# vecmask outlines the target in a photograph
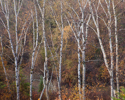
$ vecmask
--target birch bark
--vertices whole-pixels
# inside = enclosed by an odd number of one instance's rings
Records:
[[[63,42],[63,35],[64,31],[63,27],[64,29],[63,24],[63,0],[60,0],[61,10],[61,25],[59,24],[55,17],[55,14],[53,9],[51,5],[50,7],[54,15],[54,19],[57,25],[59,30],[61,33],[61,37],[60,46],[60,50],[59,63],[59,73],[58,71],[59,74],[57,76],[58,85],[59,93],[59,99],[62,100],[61,91],[61,79],[62,75],[61,77],[62,73],[61,71],[62,69],[62,56]]]
[[[42,18],[42,23],[43,37],[44,46],[45,56],[45,82],[46,94],[47,100],[49,100],[48,86],[49,78],[49,72],[47,64],[48,60],[47,53],[47,45],[46,40],[47,42],[46,38],[45,29],[45,6],[46,0],[43,0],[43,7],[41,8],[38,2],[38,0],[37,1],[38,7],[39,7]]]
[[[81,57],[80,57],[80,51],[82,51],[81,46],[80,46],[80,31],[79,30],[77,30],[76,25],[75,25],[75,28],[76,30],[74,30],[67,17],[67,16],[65,16],[66,17],[67,21],[74,34],[76,40],[77,41],[77,45],[78,45],[78,89],[79,89],[79,98],[80,98],[80,100],[81,100],[81,73],[80,73],[80,70],[81,70]],[[75,24],[75,21],[73,20],[73,24]],[[72,19],[73,19],[72,16],[70,13]],[[77,30],[77,33],[75,32]],[[76,35],[77,34],[77,35]]]
[[[44,19],[45,13],[45,1],[47,0],[44,0],[43,3],[42,17],[42,21],[43,23],[42,24],[43,28],[43,32],[44,44],[45,56],[45,60],[46,74],[46,84],[45,82],[46,86],[46,94],[47,100],[49,100],[48,87],[48,85],[49,73],[47,65],[48,60],[47,55],[47,45],[46,41],[45,28],[45,17]]]
[[[37,15],[37,9],[34,1],[35,15],[36,24],[35,26],[34,24],[34,20],[33,13],[31,10],[31,15],[33,22],[33,45],[32,58],[31,63],[30,76],[30,100],[32,100],[32,90],[33,78],[34,68],[36,60],[39,50],[41,46],[42,41],[42,39],[40,43],[38,43],[39,37],[39,30],[38,32],[39,28],[39,27],[38,23],[39,25],[38,20],[38,15],[37,17],[38,13]],[[36,25],[36,33],[35,31],[35,27]],[[42,97],[41,95],[40,99]]]
[[[88,1],[89,0],[82,0],[81,4],[80,1],[81,0],[78,0],[79,5],[82,15],[81,22],[80,31],[81,29],[82,39],[82,46],[81,44],[82,48],[82,52],[81,50],[82,54],[82,64],[83,68],[82,75],[82,89],[83,95],[82,93],[83,97],[83,100],[85,100],[85,80],[86,76],[85,78],[86,72],[86,65],[85,61],[86,63],[85,56],[86,45],[88,33],[88,25],[87,24],[89,23],[90,19],[90,14],[88,20],[89,21],[85,22],[85,9],[87,5]],[[87,26],[84,25],[85,23],[86,25]],[[86,32],[85,30],[86,28]]]
[[[33,24],[33,46],[32,59],[31,63],[30,76],[30,100],[32,100],[32,89],[33,77],[34,63],[35,52],[38,44],[37,43],[35,40],[37,39],[35,39],[34,28],[34,21],[33,14],[30,16],[32,16]],[[37,16],[37,13],[36,7],[35,5],[35,10],[36,16]],[[36,24],[38,22],[37,19],[37,17],[36,17]],[[37,28],[38,28],[38,27],[37,26]],[[38,33],[37,32],[37,34],[38,34]],[[38,37],[37,36],[37,38],[38,38]],[[35,45],[35,43],[36,43],[36,44]]]
[[[111,97],[114,97],[114,92],[113,83],[114,85],[113,78],[113,70],[114,66],[113,61],[113,51],[112,42],[112,38],[111,25],[111,12],[110,11],[111,7],[110,9],[111,1],[112,0],[108,0],[107,4],[108,14],[108,29],[109,39],[110,51],[110,55],[111,59],[110,57],[111,61],[111,74],[110,78],[111,92]],[[113,98],[110,99],[113,100]]]
[[[80,33],[78,33],[78,87],[79,91],[80,99],[81,100],[81,75],[80,71],[81,67],[81,63],[80,52],[79,47],[80,49],[79,43],[80,45]]]
[[[103,19],[102,19],[107,28],[109,37],[109,46],[110,52],[109,50],[110,54],[110,68],[107,60],[106,53],[104,47],[102,43],[102,38],[101,40],[100,34],[99,21],[98,23],[99,19],[98,10],[99,4],[98,4],[97,8],[95,6],[92,2],[91,4],[91,0],[89,0],[89,3],[90,11],[92,14],[92,18],[96,27],[96,32],[99,42],[103,56],[104,62],[105,62],[105,66],[106,66],[110,76],[110,81],[111,95],[111,100],[113,100],[112,96],[113,97],[114,97],[114,93],[113,89],[114,91],[113,86],[114,82],[113,81],[113,66],[114,68],[113,59],[113,52],[112,39],[111,24],[111,13],[110,8],[111,2],[112,1],[108,0],[108,3],[107,0],[105,0],[105,1],[107,8],[107,12],[105,11],[102,5],[100,0],[99,1],[99,2],[97,3],[100,3],[104,11],[104,12],[106,15],[108,19],[107,24],[106,21]],[[95,7],[93,7],[95,11],[95,16],[92,8],[92,5]]]
[[[79,8],[80,6],[80,11],[82,15],[82,17],[80,18],[77,12],[67,3],[70,8],[71,8],[78,18],[78,20],[81,22],[77,25],[74,19],[73,18],[73,17],[69,11],[69,16],[70,14],[72,21],[73,19],[73,24],[75,28],[73,28],[69,21],[67,17],[66,18],[73,32],[77,42],[78,48],[78,82],[79,96],[80,100],[81,100],[81,84],[80,69],[80,59],[81,61],[80,54],[80,50],[82,54],[82,65],[83,69],[82,74],[82,90],[83,100],[85,100],[85,72],[86,66],[85,61],[86,63],[85,58],[85,53],[87,40],[88,34],[88,26],[91,16],[91,14],[89,14],[89,18],[87,13],[86,18],[84,14],[86,6],[87,6],[88,0],[83,1],[85,0],[83,0],[81,4],[80,0],[78,0]],[[87,21],[84,20],[87,19]],[[82,42],[82,44],[79,43]],[[84,5],[83,3],[84,1]],[[82,50],[81,48],[82,46]],[[88,17],[88,20],[87,18]]]
[[[59,99],[62,100],[61,91],[61,75],[62,71],[61,73],[62,65],[62,55],[63,41],[63,32],[64,34],[63,27],[63,0],[61,0],[61,37],[60,50],[60,55],[59,68]]]
[[[117,25],[117,18],[115,5],[114,0],[112,0],[112,4],[114,17],[115,25],[115,38],[116,52],[116,80],[117,88],[117,92],[119,95],[119,76],[118,71],[119,73],[118,63],[119,59],[118,54],[118,38]],[[116,96],[119,98],[118,95]]]
[[[17,94],[17,100],[21,99],[20,98],[19,91],[19,75],[18,64],[17,60],[18,62],[18,39],[17,26],[17,22],[18,24],[17,19],[18,15],[16,5],[17,7],[16,2],[17,1],[13,0],[14,4],[15,20],[15,30],[16,40],[16,44],[15,57],[15,70],[16,80]]]
[[[24,49],[21,43],[23,34],[25,34],[25,36],[26,38],[26,32],[24,33],[22,32],[26,29],[24,29],[26,22],[24,23],[21,34],[20,33],[20,37],[18,31],[17,33],[18,29],[18,19],[17,21],[19,13],[22,6],[22,2],[24,2],[19,0],[19,2],[18,2],[14,0],[13,1],[12,3],[14,12],[14,20],[16,21],[13,21],[15,25],[15,29],[14,27],[15,31],[14,32],[15,36],[15,40],[13,43],[11,36],[13,33],[11,33],[10,28],[10,22],[11,18],[9,17],[10,13],[10,8],[9,10],[10,5],[10,1],[8,0],[0,0],[2,12],[4,14],[6,21],[6,25],[4,22],[2,18],[0,16],[0,19],[3,25],[7,32],[9,39],[10,47],[14,58],[15,74],[16,90],[17,100],[20,100],[20,96],[19,91],[20,87],[19,86],[19,71],[22,59],[23,51]],[[18,63],[19,57],[21,54],[21,59],[19,65]],[[24,40],[24,45],[25,45],[25,41]],[[23,39],[25,40],[27,38]],[[19,49],[20,47],[20,51]]]

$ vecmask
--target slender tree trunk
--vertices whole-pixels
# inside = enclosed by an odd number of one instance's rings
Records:
[[[87,99],[85,97],[85,87],[86,83],[84,82],[86,82],[85,77],[86,79],[86,62],[85,58],[86,56],[85,52],[86,48],[86,44],[88,37],[88,24],[90,20],[91,16],[90,14],[89,17],[86,23],[86,33],[85,31],[86,37],[84,34],[83,38],[84,37],[83,49],[82,54],[83,68],[83,100]]]
[[[20,34],[20,38],[18,40],[18,31],[17,33],[18,27],[18,18],[19,12],[21,8],[22,4],[22,0],[18,2],[14,0],[13,0],[13,4],[12,4],[14,8],[14,14],[15,22],[14,20],[15,28],[15,33],[14,31],[15,35],[15,45],[13,44],[10,31],[10,25],[9,21],[10,23],[9,13],[10,15],[9,11],[10,11],[9,7],[10,1],[6,0],[0,0],[1,6],[2,11],[6,19],[6,23],[7,21],[6,25],[0,16],[0,20],[2,21],[4,27],[7,31],[9,39],[10,46],[13,56],[14,60],[15,72],[15,76],[16,88],[17,100],[20,100],[20,96],[19,91],[20,87],[19,86],[20,82],[19,84],[19,68],[20,70],[19,65],[21,64],[22,58],[22,56],[19,64],[18,66],[18,60],[19,60],[18,58],[20,54],[21,50],[21,46],[19,51],[19,42],[21,41],[23,32]],[[25,27],[25,24],[24,25]],[[23,29],[24,31],[24,28]]]
[[[75,25],[76,23],[71,14],[70,13],[69,11],[69,15],[70,14],[72,20],[73,18],[73,23],[75,27],[75,31],[74,30],[70,23],[69,23],[69,19],[68,21],[67,16],[66,18],[72,30],[76,39],[78,46],[78,84],[79,94],[80,100],[81,100],[81,83],[80,70],[80,58],[81,60],[80,55],[80,49],[82,53],[82,64],[83,68],[82,75],[82,89],[83,97],[82,99],[85,100],[85,74],[86,70],[85,61],[85,53],[86,45],[88,34],[88,24],[90,20],[91,16],[91,14],[89,14],[89,18],[88,18],[87,22],[83,19],[85,19],[84,14],[85,9],[88,2],[88,0],[85,1],[82,0],[82,4],[81,4],[80,0],[78,0],[78,5],[79,3],[80,10],[82,14],[82,18],[80,19],[78,15],[74,9],[68,5],[74,12],[77,16],[79,21],[80,21],[80,24],[77,25],[79,26]],[[82,35],[81,39],[82,43],[80,46],[80,35]],[[76,31],[78,35],[77,37],[75,33],[75,32]],[[86,24],[86,27],[83,25]],[[81,50],[81,46],[83,47]],[[84,5],[83,2],[85,3]],[[85,31],[83,30],[86,29]]]
[[[110,78],[111,92],[111,100],[113,100],[112,96],[113,97],[114,97],[114,93],[113,84],[114,84],[113,79],[113,67],[114,69],[113,60],[113,51],[112,42],[112,38],[111,25],[111,15],[110,8],[111,0],[108,0],[107,8],[108,10],[108,28],[109,38],[110,52],[111,66],[111,74]]]
[[[82,14],[81,23],[80,30],[81,28],[82,40],[82,47],[83,45],[82,52],[82,63],[83,67],[82,78],[82,88],[83,96],[83,100],[87,99],[85,97],[85,80],[86,70],[85,57],[86,41],[88,41],[86,39],[88,38],[86,38],[88,34],[88,32],[85,33],[84,28],[85,30],[85,25],[84,27],[85,22],[84,18],[85,18],[84,12],[87,4],[88,2],[88,0],[82,0],[82,2],[79,1],[81,0],[78,0],[79,6]],[[86,22],[87,24],[90,19],[87,19],[89,20]],[[85,4],[83,4],[84,1]],[[88,27],[87,25],[86,27]],[[88,31],[88,30],[87,29],[87,31]]]
[[[82,52],[82,56],[83,66],[83,85],[82,83],[83,87],[82,86],[83,89],[83,100],[85,100],[85,76],[86,70],[85,57],[85,47],[84,47]]]
[[[61,0],[61,27],[62,25],[61,30],[61,38],[60,51],[60,55],[59,68],[59,99],[62,100],[61,91],[61,75],[62,71],[61,73],[62,61],[62,55],[63,41],[63,2],[62,4],[63,0]]]
[[[80,44],[79,41],[80,37],[80,33],[78,33],[78,87],[79,91],[80,99],[81,100],[81,80],[80,67],[80,62],[81,64],[80,58],[81,60],[80,56],[80,52],[79,47],[80,49],[79,44]]]
[[[114,0],[112,0],[113,11],[114,15],[115,27],[115,37],[116,51],[116,82],[117,88],[117,92],[119,95],[119,78],[118,71],[119,73],[118,62],[119,59],[118,54],[118,39],[117,26],[117,21],[116,10],[114,2]],[[119,98],[118,95],[116,96]]]
[[[33,78],[34,68],[34,64],[35,60],[34,62],[35,58],[34,60],[35,56],[35,53],[37,45],[36,39],[35,39],[34,26],[34,20],[32,11],[31,10],[31,15],[33,22],[33,46],[32,57],[31,62],[30,75],[30,100],[32,100],[32,90]],[[35,4],[34,3],[35,9],[36,17],[37,15],[37,13]],[[37,22],[37,16],[36,18],[36,24]],[[38,38],[37,36],[36,38]],[[38,27],[37,26],[37,28],[38,28]],[[38,33],[37,32],[37,34],[38,34]],[[35,43],[36,43],[36,44],[35,45]]]
[[[84,9],[82,9],[82,23],[81,21],[82,25],[81,28],[82,32],[81,30],[82,34],[82,43],[83,47],[82,54],[82,61],[83,65],[82,63],[83,67],[83,71],[82,75],[83,73],[82,78],[83,76],[82,83],[82,87],[83,91],[82,89],[83,93],[83,100],[85,100],[85,71],[86,73],[85,68],[86,70],[85,63],[85,47],[86,49],[85,44],[85,39],[84,26]]]
[[[19,87],[19,69],[18,71],[19,67],[18,69],[19,65],[18,67],[18,61],[17,63],[18,59],[18,39],[17,26],[17,15],[18,17],[17,13],[17,9],[16,5],[17,7],[15,0],[13,0],[14,4],[15,20],[15,30],[16,40],[16,44],[15,57],[15,69],[16,81],[17,95],[17,100],[20,100]]]
[[[19,74],[18,70],[17,59],[17,57],[15,57],[15,70],[16,82],[16,88],[17,96],[17,100],[20,100],[19,89],[19,77],[18,72]]]
[[[30,72],[30,100],[32,100],[32,89],[33,77],[34,65],[34,58],[35,50],[33,50],[32,57],[31,67]]]
[[[37,3],[40,10],[40,12],[42,16],[42,23],[43,37],[44,46],[45,56],[45,60],[44,64],[45,68],[44,66],[45,72],[44,70],[45,78],[44,76],[45,80],[45,83],[46,95],[47,100],[49,100],[48,86],[48,84],[49,80],[48,82],[49,76],[49,72],[47,64],[48,60],[47,53],[47,45],[46,40],[47,42],[45,32],[45,4],[46,0],[43,1],[43,5],[42,10],[38,2],[37,0]],[[41,96],[40,95],[40,97],[41,97]]]
[[[106,0],[105,1],[107,5],[107,9],[108,13],[107,12],[108,18],[108,25],[106,25],[108,30],[109,37],[109,41],[110,55],[110,61],[111,65],[110,63],[110,69],[108,63],[106,56],[105,49],[104,49],[100,35],[100,32],[98,20],[98,16],[97,9],[95,9],[96,16],[96,20],[92,9],[91,2],[91,0],[89,0],[89,4],[90,10],[92,14],[92,18],[96,27],[97,33],[96,33],[98,38],[101,49],[103,56],[104,61],[110,76],[110,80],[111,94],[111,100],[113,100],[112,96],[113,98],[113,92],[114,94],[113,89],[113,49],[112,45],[111,32],[111,20],[110,5],[110,0],[108,2],[108,4]]]
[[[39,36],[38,29],[38,22],[37,11],[36,6],[34,1],[35,14],[36,20],[36,33],[35,35],[35,30],[34,25],[35,27],[34,22],[34,20],[32,11],[31,10],[31,15],[33,22],[33,46],[32,59],[30,73],[30,100],[32,100],[32,88],[33,78],[34,68],[36,59],[41,45],[42,41],[41,42],[38,46],[38,38],[39,40],[38,34]],[[37,48],[38,48],[38,49],[37,50]]]
[[[111,71],[110,69],[111,73],[110,79],[111,91],[111,100],[113,100],[112,96],[113,98],[114,96],[114,92],[113,83],[114,85],[113,78],[113,67],[114,69],[113,64],[113,50],[111,36],[111,30],[109,30],[109,39],[110,37],[109,41],[110,47],[110,51],[111,63]]]
[[[47,46],[45,32],[45,1],[47,0],[44,0],[43,3],[42,17],[42,20],[43,24],[42,22],[43,29],[43,33],[44,43],[45,57],[45,64],[46,72],[45,70],[46,76],[46,78],[45,81],[46,79],[45,83],[46,87],[45,85],[46,89],[46,94],[47,100],[49,100],[48,86],[49,73],[47,64],[48,60],[47,55]]]

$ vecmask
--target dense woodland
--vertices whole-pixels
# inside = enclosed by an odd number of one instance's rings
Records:
[[[125,85],[125,33],[125,4],[124,0],[0,0],[0,100],[57,100],[125,100],[125,93],[124,89]]]

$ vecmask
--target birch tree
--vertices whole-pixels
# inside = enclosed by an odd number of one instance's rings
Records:
[[[81,100],[81,76],[80,71],[81,67],[79,66],[81,66],[81,62],[80,51],[83,51],[81,50],[80,41],[80,32],[76,27],[78,26],[75,25],[75,31],[73,28],[67,17],[68,16],[65,16],[67,20],[67,21],[69,24],[73,32],[77,42],[78,46],[78,86],[80,98]],[[71,14],[70,14],[72,19],[73,19],[73,23],[75,24],[75,22],[73,18]],[[77,14],[77,13],[76,12],[76,14]],[[78,18],[79,18],[79,17],[78,16]]]
[[[92,18],[96,27],[96,31],[97,29],[96,34],[98,38],[102,53],[103,53],[103,58],[108,71],[110,75],[110,79],[111,93],[111,97],[114,97],[113,96],[113,60],[112,63],[111,64],[111,68],[109,68],[110,66],[109,67],[108,63],[105,50],[103,45],[102,42],[100,35],[100,32],[98,20],[98,16],[97,9],[93,9],[96,10],[96,16],[94,15],[93,10],[91,5],[92,5],[91,1],[89,1],[90,9],[90,10],[92,14]],[[110,34],[111,36],[111,33],[109,34],[110,38],[110,49],[111,59],[112,61],[113,59],[111,58],[113,58],[113,54],[111,53],[112,51],[111,38]],[[112,98],[110,99],[113,100]],[[95,17],[96,17],[96,18],[95,19]],[[111,19],[110,18],[110,20],[111,20]],[[109,23],[110,25],[110,22]],[[110,29],[109,30],[110,32]]]
[[[61,93],[61,76],[62,70],[61,72],[62,62],[62,55],[63,41],[63,35],[64,31],[63,26],[63,0],[61,0],[61,38],[60,51],[60,55],[59,68],[59,99],[62,100]]]
[[[113,74],[114,66],[114,62],[113,47],[113,43],[115,44],[116,48],[116,57],[115,55],[116,61],[116,77],[117,87],[117,91],[119,91],[119,87],[118,74],[118,42],[117,27],[117,23],[118,19],[117,21],[116,11],[116,7],[114,3],[115,3],[114,0],[110,1],[112,0],[104,0],[103,4],[104,3],[106,4],[105,8],[104,5],[103,5],[101,0],[98,1],[97,5],[93,4],[95,3],[93,2],[90,0],[89,0],[90,12],[91,12],[93,21],[95,25],[96,29],[93,29],[96,34],[98,38],[101,49],[103,56],[104,62],[110,76],[110,80],[111,94],[111,100],[113,100],[112,96],[113,98],[114,96],[114,78]],[[99,20],[102,20],[107,29],[108,32],[107,32],[109,36],[109,51],[110,53],[109,58],[110,56],[110,60],[109,62],[107,56],[108,56],[105,51],[106,51],[103,44],[100,34],[100,31]],[[100,16],[98,11],[99,9],[99,7],[101,7],[105,16],[107,17],[105,18],[104,18]],[[111,24],[114,23],[114,28],[115,26],[114,31],[115,33],[113,34],[112,29],[113,25]],[[114,34],[115,38],[115,43],[113,40],[113,36]],[[114,16],[112,19],[112,10],[110,9],[113,9],[113,16]],[[110,64],[107,63],[110,62]]]
[[[75,22],[75,21],[71,13],[69,12],[68,12],[73,22],[72,22],[75,28],[73,28],[69,21],[67,17],[66,18],[73,32],[77,42],[78,46],[78,84],[80,99],[81,100],[81,79],[80,74],[81,76],[80,71],[80,64],[81,66],[80,61],[81,63],[80,59],[81,61],[80,54],[80,50],[82,54],[82,68],[83,66],[82,75],[82,89],[83,95],[82,93],[83,97],[83,100],[85,100],[85,75],[86,65],[85,61],[86,63],[85,57],[85,53],[86,47],[88,36],[88,26],[91,16],[91,14],[85,14],[85,10],[88,3],[88,0],[84,0],[82,1],[78,0],[79,9],[80,9],[81,16],[79,16],[79,14],[72,8],[74,7],[71,7],[68,3],[68,5],[73,11],[76,15],[78,19],[79,22]]]
[[[0,1],[1,5],[2,12],[5,17],[5,19],[6,21],[3,20],[1,16],[0,15],[0,19],[3,25],[7,32],[9,40],[8,38],[8,40],[10,44],[10,48],[12,52],[14,59],[15,72],[15,76],[16,88],[17,100],[20,100],[19,85],[20,87],[19,82],[19,74],[20,66],[23,58],[22,54],[23,56],[24,47],[26,42],[27,30],[29,28],[26,28],[26,24],[28,23],[28,19],[27,21],[26,19],[22,27],[22,30],[19,34],[18,29],[18,19],[20,11],[20,10],[22,6],[23,1],[22,0],[20,1],[21,0],[17,1],[13,0],[13,2],[9,1],[11,0],[2,0]],[[10,31],[13,29],[10,29],[10,19],[11,21],[10,14],[10,10],[12,9],[11,4],[11,2],[13,6],[14,16],[14,22],[15,28],[14,26],[15,31],[14,29],[14,35],[13,32]],[[13,41],[12,36],[12,35],[16,37],[15,38]],[[23,44],[22,42],[23,40]],[[21,55],[21,59],[20,57]],[[19,60],[19,64],[18,62]]]
[[[80,8],[82,15],[81,21],[81,25],[80,29],[81,27],[82,39],[82,47],[83,45],[82,52],[82,61],[83,65],[82,63],[83,67],[83,71],[82,75],[83,73],[82,78],[83,76],[82,83],[82,87],[83,91],[82,89],[83,93],[83,100],[85,100],[85,76],[86,70],[85,72],[86,69],[86,67],[85,60],[86,62],[85,57],[86,44],[88,36],[88,23],[90,20],[90,16],[92,15],[89,15],[88,21],[86,23],[86,28],[84,26],[85,22],[84,19],[85,21],[84,15],[85,17],[85,9],[88,2],[88,0],[81,1],[83,2],[81,3],[85,2],[84,6],[82,8],[82,5],[81,5],[79,0],[78,0]],[[83,29],[85,28],[86,30]]]
[[[43,0],[43,6],[41,7],[38,1],[39,0],[37,0],[37,4],[39,8],[42,18],[42,24],[43,38],[44,48],[45,56],[44,69],[44,83],[45,81],[44,86],[45,86],[43,90],[46,89],[46,94],[47,100],[49,100],[48,86],[49,80],[49,72],[47,64],[48,60],[47,53],[47,42],[45,28],[45,8],[46,0]],[[41,92],[41,94],[40,99],[41,99],[43,92]]]
[[[114,0],[112,0],[112,4],[114,17],[114,22],[115,26],[114,24],[115,28],[115,38],[116,52],[116,77],[117,91],[118,95],[119,93],[119,74],[118,76],[119,71],[118,64],[119,60],[118,53],[118,34],[117,29],[118,31],[117,26],[117,21],[118,21],[116,13],[116,8]],[[118,1],[118,3],[119,3],[119,2]]]
[[[37,15],[37,10],[35,2],[34,3],[35,14],[34,15],[31,9],[31,15],[33,23],[33,28],[32,26],[33,30],[33,43],[31,44],[33,44],[32,48],[33,46],[32,53],[31,63],[30,76],[30,100],[32,100],[32,90],[33,76],[35,63],[40,49],[42,43],[42,39],[40,43],[39,43],[38,39],[39,41],[39,29],[38,16],[37,17],[38,13]],[[37,21],[36,22],[36,25],[35,25],[35,21]],[[36,26],[36,29],[35,31],[35,27]],[[34,21],[34,19],[36,20]],[[34,17],[35,15],[35,18]]]
[[[60,42],[60,46],[59,59],[59,72],[58,70],[59,74],[57,76],[58,85],[59,95],[59,100],[62,100],[61,89],[61,85],[62,71],[62,54],[63,44],[63,40],[64,28],[63,15],[63,0],[60,0],[61,10],[61,14],[60,19],[61,17],[61,23],[58,22],[56,18],[56,15],[50,3],[50,8],[51,8],[54,19],[61,34]],[[56,55],[57,55],[57,54],[56,53]]]

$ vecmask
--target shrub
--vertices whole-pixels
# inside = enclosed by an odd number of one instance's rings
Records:
[[[125,100],[125,88],[123,87],[121,87],[120,91],[119,95],[118,93],[119,98],[113,98],[113,100]]]

